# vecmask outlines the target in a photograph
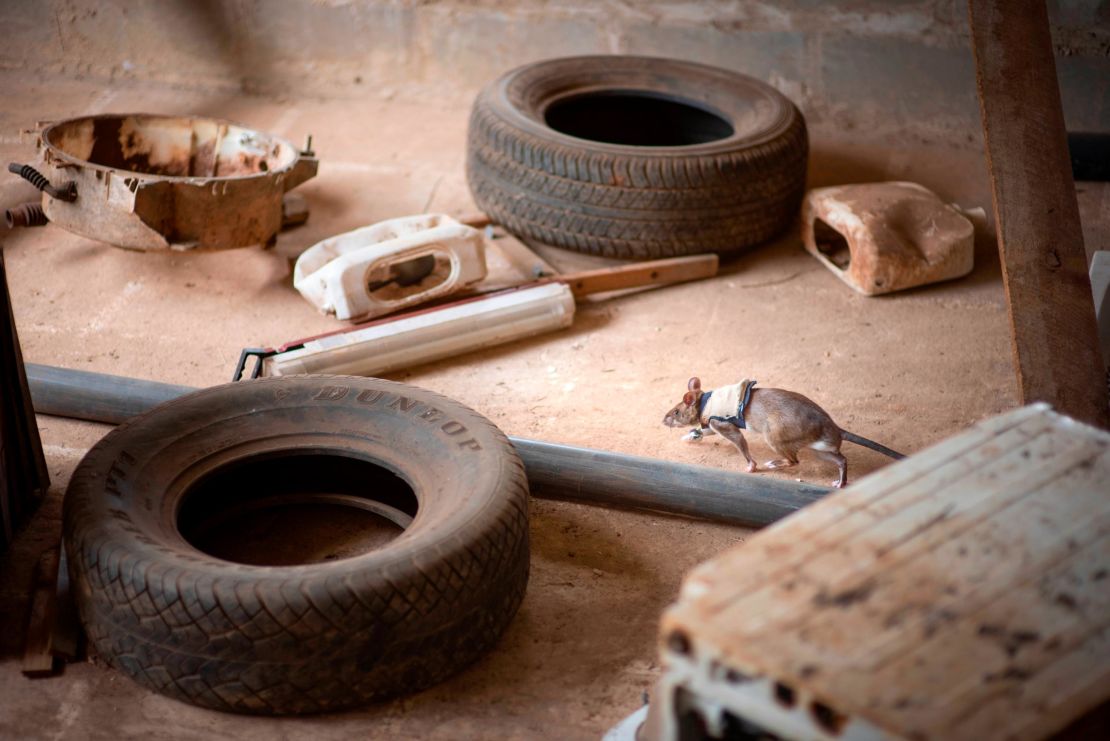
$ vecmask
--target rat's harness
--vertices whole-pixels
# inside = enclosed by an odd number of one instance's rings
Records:
[[[736,413],[730,416],[711,415],[706,422],[717,421],[722,421],[733,425],[742,429],[746,429],[746,423],[744,419],[744,413],[750,401],[752,391],[757,381],[744,381],[737,385],[743,387],[742,393],[738,394],[739,398]],[[703,393],[698,403],[699,423],[715,391],[711,390]],[[700,428],[694,428],[690,433],[691,438],[695,440],[699,439],[704,435],[703,430],[707,428],[704,426]]]

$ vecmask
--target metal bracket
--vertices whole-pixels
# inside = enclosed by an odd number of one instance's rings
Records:
[[[261,377],[264,359],[277,355],[278,351],[272,348],[244,348],[241,353],[232,378],[232,382],[237,382],[243,379],[243,375],[249,358],[253,356],[256,360],[248,378],[255,379]]]

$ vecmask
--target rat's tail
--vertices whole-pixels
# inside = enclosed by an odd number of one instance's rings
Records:
[[[867,439],[844,430],[840,430],[843,439],[848,441],[871,449],[894,459],[900,459],[905,458],[905,455],[897,452],[871,440]]]

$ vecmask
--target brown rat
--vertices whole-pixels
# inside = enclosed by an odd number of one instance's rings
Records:
[[[768,469],[784,468],[798,464],[797,453],[804,448],[809,448],[820,458],[836,464],[840,474],[832,486],[843,487],[847,482],[847,461],[839,451],[843,440],[867,447],[897,460],[905,456],[875,442],[841,429],[821,407],[803,395],[790,391],[772,388],[755,388],[755,382],[749,380],[710,391],[702,391],[699,378],[693,377],[681,402],[669,411],[662,422],[669,427],[696,426],[687,439],[698,440],[703,434],[716,432],[735,445],[748,462],[747,472],[755,472],[757,467],[749,452],[742,430],[747,429],[762,434],[766,443],[780,457],[763,464]]]

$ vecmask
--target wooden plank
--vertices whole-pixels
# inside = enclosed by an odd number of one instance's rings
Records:
[[[492,221],[487,215],[481,212],[471,212],[454,217],[462,224],[483,230],[485,234],[486,261],[488,272],[487,277],[475,286],[475,292],[482,293],[506,289],[544,277],[557,275],[559,271],[526,244]]]
[[[576,297],[635,288],[644,288],[713,277],[717,274],[719,258],[712,254],[688,256],[633,263],[561,274],[519,240],[504,234],[486,242],[488,276],[470,291],[457,295],[484,294],[520,286],[550,282],[566,283]]]
[[[68,562],[64,548],[64,544],[60,542],[55,594],[55,617],[52,632],[52,651],[54,655],[66,661],[76,661],[81,657],[83,638],[83,632],[79,622],[76,604],[68,573]]]
[[[6,491],[2,493],[4,542],[9,544],[12,533],[44,493],[49,484],[49,476],[26,378],[14,315],[7,286],[6,271],[2,249],[0,249],[0,456],[4,457],[3,473]]]
[[[558,280],[567,284],[576,297],[598,293],[627,289],[661,285],[713,277],[718,273],[718,256],[710,254],[671,258],[606,268],[559,276]]]
[[[575,273],[615,266],[628,263],[630,261],[617,258],[574,251],[531,240],[529,247],[549,263],[555,266],[561,274]]]
[[[446,298],[444,302],[456,299],[461,296],[475,295],[499,291],[518,286],[535,280],[532,274],[520,263],[509,258],[511,256],[501,249],[500,241],[485,239],[485,258],[487,273],[484,279],[468,289],[463,290]]]
[[[15,495],[14,489],[9,485],[9,481],[13,478],[9,473],[7,462],[7,450],[4,441],[4,431],[0,426],[0,553],[10,546],[13,536],[13,529],[12,514],[10,510],[9,503]],[[3,414],[2,404],[4,400],[0,399],[0,415]]]
[[[995,220],[1011,327],[1015,364],[1022,402],[1045,401],[1069,416],[1105,428],[1110,427],[1105,369],[1099,350],[1094,309],[1046,10],[1043,0],[969,0],[972,40],[988,165],[991,173]]]
[[[55,595],[55,580],[57,572],[59,552],[57,548],[51,548],[42,554],[37,562],[29,614],[24,655],[21,670],[24,675],[30,677],[43,677],[55,674],[60,663],[55,659],[52,649],[52,641],[54,625]]]
[[[492,224],[492,220],[486,213],[475,211],[456,216],[455,219],[465,225],[480,229]]]
[[[492,242],[505,256],[521,275],[526,276],[526,280],[535,280],[542,277],[558,275],[559,271],[522,241],[501,229],[495,228]]]

